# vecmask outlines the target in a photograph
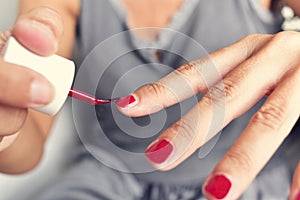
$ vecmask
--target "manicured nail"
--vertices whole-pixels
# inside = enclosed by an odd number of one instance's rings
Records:
[[[132,95],[127,95],[129,96],[121,97],[118,101],[117,99],[116,103],[119,107],[124,108],[132,106],[136,104],[137,103],[135,97]]]
[[[32,82],[31,87],[31,103],[30,107],[34,108],[43,106],[51,101],[53,97],[53,89],[51,85],[44,80],[40,79],[41,78],[37,78]]]
[[[168,141],[164,139],[163,139],[161,140],[160,140],[155,143],[148,148],[145,153],[146,157],[152,162],[156,164],[160,164],[162,163],[169,157],[173,150],[173,145]]]
[[[214,197],[218,199],[222,199],[226,197],[230,189],[232,184],[231,183],[228,178],[223,175],[217,175],[212,178],[211,178],[205,187],[205,191]]]
[[[296,195],[296,200],[300,200],[300,189],[297,196]]]

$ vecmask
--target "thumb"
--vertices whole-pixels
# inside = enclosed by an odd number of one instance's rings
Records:
[[[59,40],[63,33],[63,23],[62,19],[59,14],[55,11],[49,8],[44,7],[40,7],[34,9],[18,18],[12,30],[12,35],[25,47],[31,51],[39,55],[44,56],[48,56],[55,53],[58,49]]]

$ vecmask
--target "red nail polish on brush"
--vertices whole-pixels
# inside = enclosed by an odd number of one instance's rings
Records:
[[[116,101],[116,103],[119,107],[124,108],[125,108],[129,106],[134,105],[132,104],[136,102],[136,101],[135,97],[132,95],[127,95],[129,96],[122,97]]]
[[[222,199],[226,197],[232,185],[230,181],[226,176],[222,175],[217,175],[213,177],[209,180],[209,181],[205,187],[205,191],[214,197],[218,199]]]
[[[164,139],[163,139],[161,140],[160,140],[155,143],[148,148],[145,153],[146,157],[152,162],[156,164],[160,164],[162,163],[169,157],[173,150],[173,145],[168,141]]]

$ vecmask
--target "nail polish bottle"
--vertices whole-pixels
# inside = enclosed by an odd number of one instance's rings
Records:
[[[10,63],[15,64],[26,67],[35,71],[43,75],[53,86],[55,90],[55,94],[53,100],[48,104],[42,107],[36,108],[34,109],[36,110],[52,116],[56,114],[62,107],[68,96],[74,77],[75,71],[75,67],[74,62],[64,58],[57,55],[53,55],[45,57],[37,55],[31,52],[22,46],[14,37],[10,37],[5,47],[3,57],[5,61]]]

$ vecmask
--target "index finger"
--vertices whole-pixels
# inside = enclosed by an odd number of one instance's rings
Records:
[[[45,77],[38,73],[25,67],[12,64],[6,62],[0,57],[0,92],[1,90],[0,99],[0,104],[11,106],[13,107],[26,108],[30,107],[33,108],[39,107],[46,104],[50,102],[53,97],[54,93],[53,88],[51,84]]]
[[[262,46],[268,42],[274,36],[268,35],[251,35],[230,46],[217,51],[209,55],[198,60],[187,63],[160,80],[154,83],[143,86],[128,96],[122,98],[116,103],[124,114],[135,117],[153,113],[163,108],[168,107],[199,93],[207,91],[207,89],[217,83],[233,69],[256,52]]]

